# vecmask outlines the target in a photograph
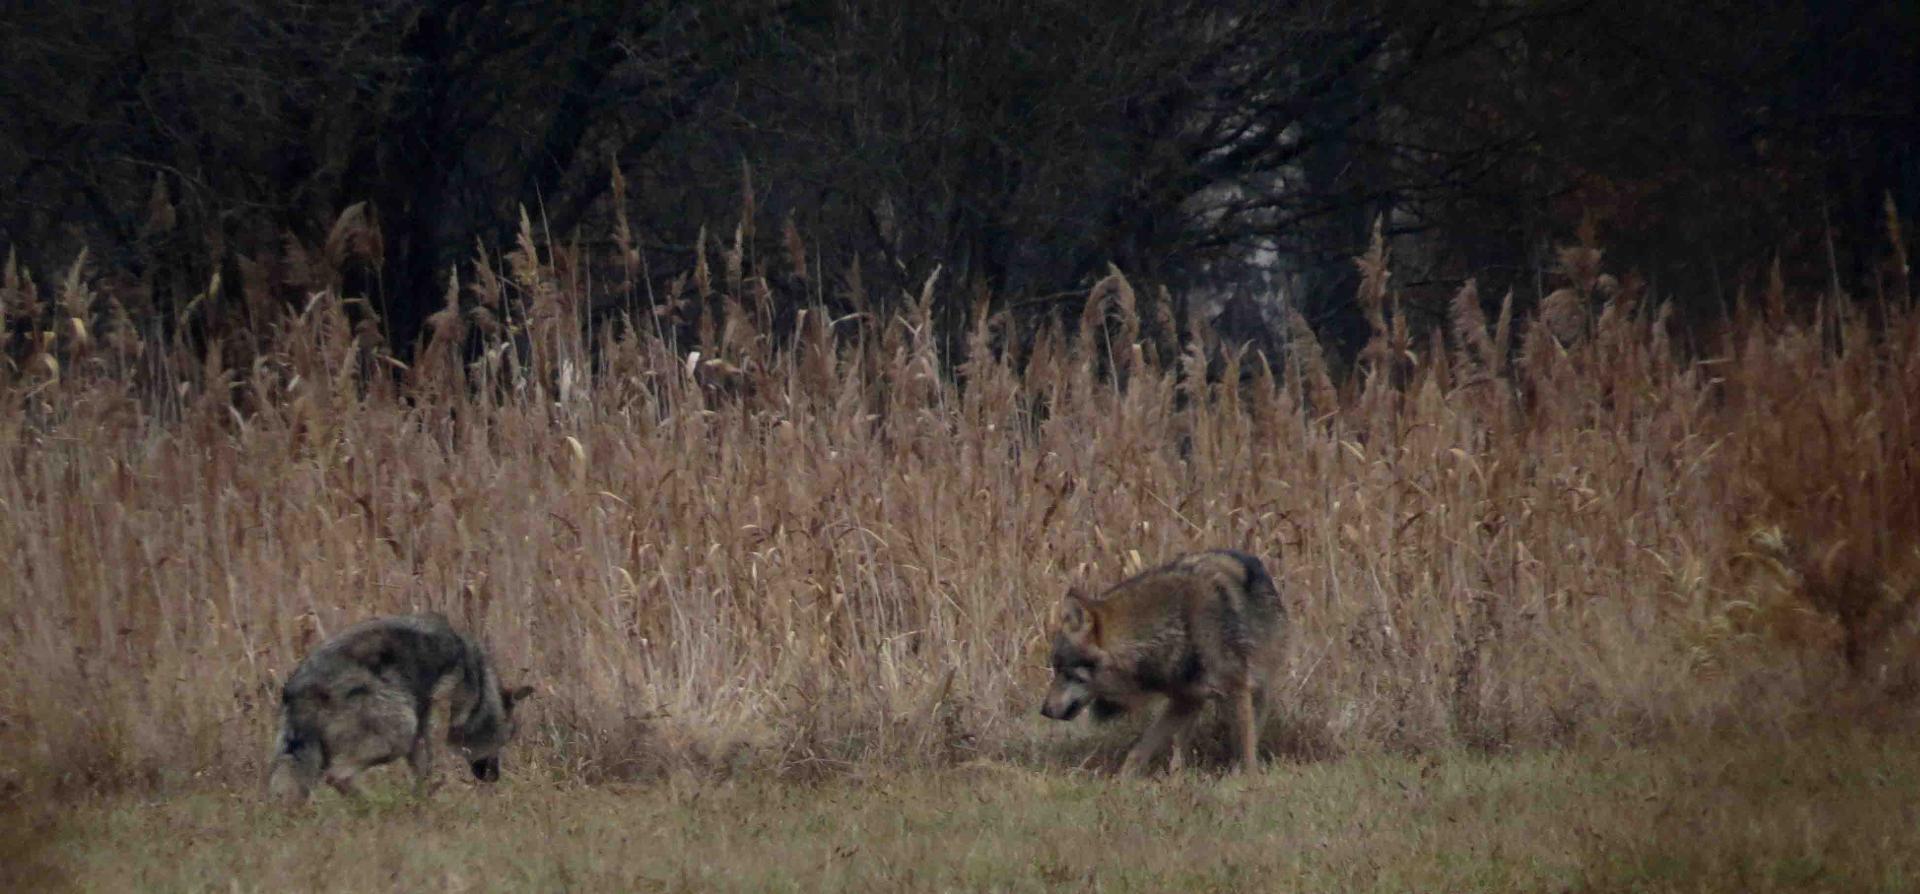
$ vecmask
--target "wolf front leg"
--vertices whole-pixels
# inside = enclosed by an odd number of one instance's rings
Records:
[[[407,762],[415,777],[414,793],[416,797],[424,797],[431,794],[435,788],[433,772],[433,743],[431,733],[431,710],[422,710],[418,718],[416,732],[407,755]]]
[[[326,777],[326,782],[345,798],[351,801],[363,801],[363,795],[355,780],[356,772],[349,770],[343,770],[338,772],[330,771]]]
[[[1183,770],[1185,758],[1189,750],[1193,731],[1197,723],[1191,722],[1177,727],[1172,737],[1171,752],[1169,760],[1169,775],[1177,775]]]
[[[296,755],[278,754],[270,761],[266,784],[266,793],[269,798],[287,804],[298,804],[307,801],[312,788],[319,780],[319,772],[303,764]]]
[[[1184,730],[1197,718],[1199,703],[1180,699],[1170,699],[1161,713],[1151,724],[1129,751],[1122,765],[1121,772],[1126,775],[1143,774],[1147,771],[1147,766],[1169,742],[1177,737],[1184,739]]]

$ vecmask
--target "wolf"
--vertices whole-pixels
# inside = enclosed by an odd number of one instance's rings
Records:
[[[279,732],[270,764],[267,786],[269,796],[300,803],[322,779],[348,798],[359,797],[354,780],[361,771],[405,757],[414,773],[416,795],[429,793],[432,773],[431,710],[436,695],[444,695],[449,706],[447,740],[468,762],[475,778],[489,783],[500,776],[500,752],[515,732],[513,708],[534,691],[529,685],[511,689],[501,685],[486,652],[439,613],[374,618],[346,629],[308,654],[287,678],[282,691]]]
[[[1215,700],[1231,706],[1234,745],[1240,770],[1256,767],[1257,710],[1267,678],[1285,646],[1287,614],[1271,576],[1259,558],[1231,549],[1187,554],[1117,584],[1097,598],[1087,598],[1078,588],[1070,589],[1054,614],[1050,660],[1053,676],[1040,713],[1049,719],[1069,721],[1086,708],[1099,720],[1143,706],[1153,695],[1165,696],[1166,706],[1126,754],[1121,773],[1142,773],[1169,741],[1174,744],[1173,768],[1178,771],[1187,739],[1202,707]]]

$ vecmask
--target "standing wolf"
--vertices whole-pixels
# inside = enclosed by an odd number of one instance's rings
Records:
[[[1135,708],[1156,694],[1166,697],[1167,705],[1128,752],[1121,772],[1141,772],[1172,741],[1176,769],[1200,708],[1216,698],[1232,707],[1234,742],[1241,770],[1255,768],[1257,729],[1256,705],[1267,674],[1274,666],[1284,645],[1286,616],[1275,585],[1260,560],[1243,552],[1223,550],[1190,554],[1121,582],[1094,600],[1071,589],[1056,614],[1050,662],[1054,676],[1040,713],[1053,720],[1069,720],[1090,705],[1097,720]]]
[[[476,642],[454,629],[442,614],[376,618],[348,628],[313,651],[294,670],[283,687],[280,729],[268,779],[269,795],[301,802],[321,778],[348,797],[359,794],[353,779],[363,770],[405,757],[414,772],[418,794],[427,792],[431,776],[430,710],[436,695],[445,692],[449,706],[447,740],[468,760],[474,777],[491,783],[499,778],[499,752],[514,733],[513,706],[532,692],[531,686],[510,690],[500,685],[487,655]]]

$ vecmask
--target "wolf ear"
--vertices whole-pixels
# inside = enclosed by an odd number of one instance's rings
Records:
[[[1070,636],[1093,638],[1097,636],[1097,618],[1089,602],[1081,589],[1077,586],[1069,588],[1058,609],[1058,622],[1062,630]]]
[[[505,686],[500,686],[500,693],[503,704],[510,707],[534,694],[535,690],[532,685],[524,685],[514,688],[509,688]]]

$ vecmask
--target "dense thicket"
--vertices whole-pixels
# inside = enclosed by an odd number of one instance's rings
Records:
[[[884,300],[941,268],[956,302],[979,293],[1038,298],[1082,289],[1110,263],[1179,294],[1287,296],[1325,333],[1351,348],[1365,332],[1349,265],[1378,217],[1398,241],[1407,285],[1409,302],[1440,301],[1468,274],[1491,296],[1517,285],[1522,305],[1544,292],[1551,246],[1590,216],[1621,271],[1638,270],[1686,311],[1724,303],[1778,251],[1812,261],[1786,276],[1861,284],[1876,275],[1849,247],[1885,245],[1883,204],[1920,205],[1920,166],[1909,134],[1920,131],[1920,14],[1911,2],[1706,4],[1406,0],[1091,4],[1053,0],[713,0],[704,4],[381,0],[368,3],[90,0],[6,6],[0,26],[0,244],[45,278],[88,248],[95,268],[118,275],[127,306],[171,322],[220,274],[230,293],[242,279],[298,295],[297,251],[322,249],[341,211],[363,201],[377,241],[343,286],[371,297],[396,345],[412,345],[455,263],[506,242],[523,207],[561,242],[611,213],[609,168],[620,169],[650,282],[691,269],[700,227],[730,219],[748,183],[760,209],[743,221],[745,245],[773,247],[791,215],[839,288],[857,259],[866,290]]]

